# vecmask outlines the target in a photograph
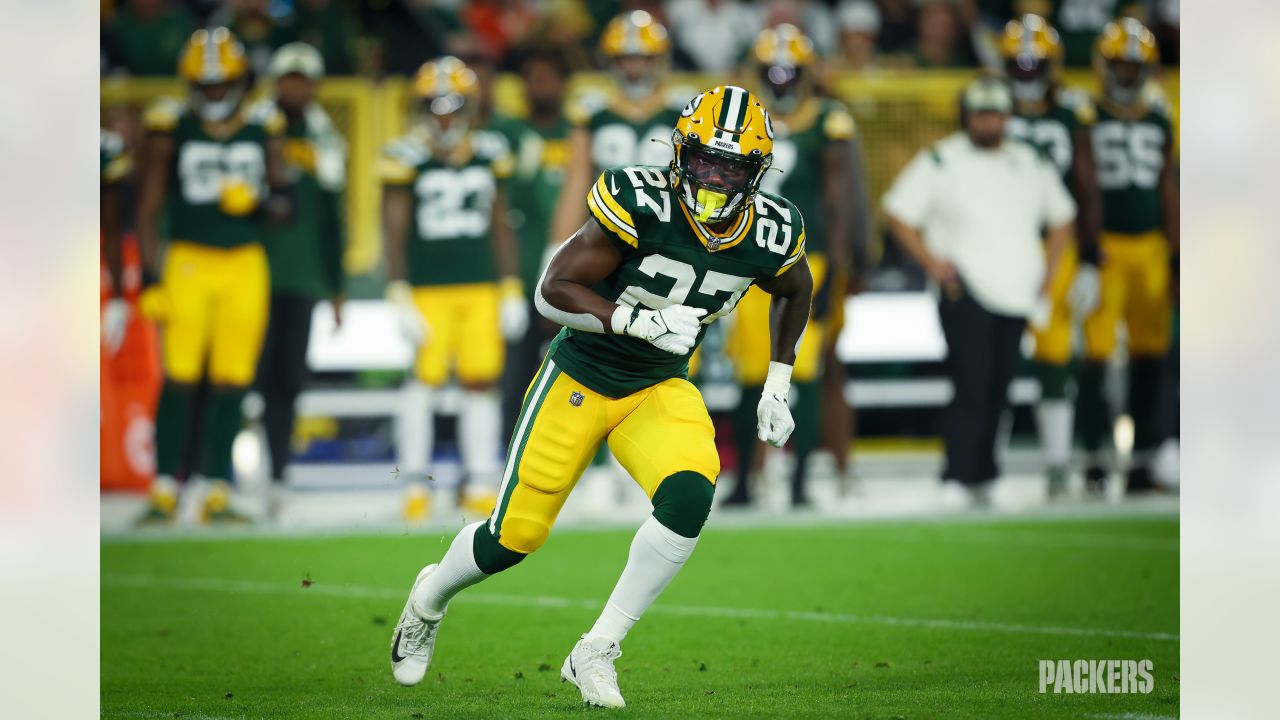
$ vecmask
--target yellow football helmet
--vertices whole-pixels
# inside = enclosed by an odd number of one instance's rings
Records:
[[[1063,53],[1063,47],[1057,32],[1041,15],[1026,14],[1007,23],[999,42],[999,47],[1015,99],[1022,102],[1039,102],[1046,97],[1057,74]]]
[[[1096,52],[1100,65],[1105,93],[1111,100],[1123,104],[1133,104],[1141,98],[1143,89],[1153,73],[1158,62],[1158,50],[1154,34],[1135,18],[1126,17],[1108,23],[1101,32],[1096,43]]]
[[[218,122],[230,118],[239,107],[248,89],[248,63],[244,47],[225,26],[211,29],[201,29],[194,32],[179,55],[178,66],[179,74],[192,85],[191,105],[204,120]]]
[[[786,113],[794,109],[796,105],[810,95],[813,85],[813,69],[816,63],[816,56],[812,41],[796,26],[789,24],[781,24],[759,32],[752,50],[752,63],[758,75],[762,94],[776,110]]]
[[[639,10],[622,14],[614,18],[606,25],[600,40],[600,51],[607,60],[619,86],[625,95],[632,98],[641,98],[652,92],[657,86],[668,65],[671,43],[666,28],[647,12]]]
[[[431,144],[444,148],[456,147],[467,132],[478,107],[479,85],[476,74],[456,57],[446,56],[423,64],[416,73],[412,83],[412,93],[416,103],[415,120],[427,130]]]
[[[671,164],[672,183],[681,202],[703,223],[716,223],[730,219],[746,208],[753,200],[761,179],[772,163],[774,133],[768,111],[758,99],[744,88],[729,85],[716,87],[694,97],[684,108],[673,132],[674,158]]]

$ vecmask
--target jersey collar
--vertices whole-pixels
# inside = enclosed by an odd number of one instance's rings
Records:
[[[677,202],[683,214],[699,240],[709,252],[719,252],[739,244],[747,236],[747,231],[754,223],[755,208],[753,202],[748,202],[747,209],[737,215],[737,220],[722,234],[716,233],[693,216],[683,202]]]

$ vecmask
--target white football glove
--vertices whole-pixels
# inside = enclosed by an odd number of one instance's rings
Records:
[[[504,340],[511,342],[521,339],[527,331],[530,319],[528,303],[524,296],[522,285],[518,278],[508,277],[501,280],[501,299],[499,309],[499,327]]]
[[[430,329],[413,300],[411,287],[404,281],[394,281],[387,284],[385,297],[392,307],[396,315],[397,323],[403,336],[412,344],[417,346],[426,341],[430,334]]]
[[[1027,317],[1027,323],[1033,330],[1040,331],[1048,327],[1051,321],[1053,308],[1052,301],[1048,296],[1041,295],[1036,298],[1035,303]]]
[[[700,318],[707,314],[707,310],[681,305],[673,305],[661,310],[636,309],[621,304],[612,317],[612,327],[614,334],[624,334],[644,340],[664,351],[678,355],[687,355],[696,342],[701,326]]]
[[[128,302],[122,298],[113,298],[106,303],[102,313],[102,340],[109,356],[114,356],[123,344],[131,313]]]
[[[1092,314],[1097,308],[1101,299],[1101,291],[1100,274],[1097,267],[1089,264],[1081,264],[1077,270],[1071,286],[1068,291],[1067,300],[1075,316],[1079,318],[1085,318]]]
[[[757,409],[758,424],[757,431],[759,439],[775,447],[783,447],[796,427],[788,403],[792,366],[776,362],[770,362],[768,373]]]

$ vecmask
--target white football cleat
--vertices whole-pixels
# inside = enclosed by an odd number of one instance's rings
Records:
[[[583,635],[564,662],[561,672],[562,680],[574,684],[580,691],[584,702],[602,707],[615,708],[625,707],[625,702],[618,688],[616,671],[613,662],[622,655],[617,644],[601,638],[590,640],[587,635]]]
[[[431,661],[435,639],[443,614],[433,619],[423,618],[414,610],[413,599],[417,588],[439,565],[433,563],[423,568],[417,576],[394,632],[391,647],[391,662],[395,679],[402,685],[413,686],[422,681]]]

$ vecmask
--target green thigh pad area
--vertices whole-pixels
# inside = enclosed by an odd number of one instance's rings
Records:
[[[617,715],[648,718],[983,718],[1177,717],[1179,693],[1178,523],[1172,517],[888,522],[798,528],[707,525],[691,560],[627,638],[617,668],[628,707]],[[559,667],[579,635],[590,628],[623,568],[635,528],[600,530],[557,529],[538,554],[454,598],[441,628],[432,666],[422,686],[402,688],[391,677],[388,649],[394,626],[417,570],[443,556],[457,528],[412,534],[102,541],[101,707],[104,718],[581,718],[579,691],[559,681]],[[1109,695],[1040,693],[1040,659],[1150,659],[1155,690],[1148,694]]]

